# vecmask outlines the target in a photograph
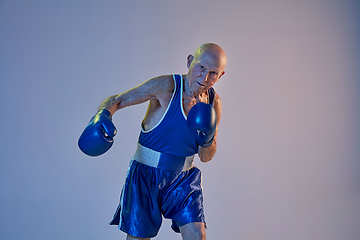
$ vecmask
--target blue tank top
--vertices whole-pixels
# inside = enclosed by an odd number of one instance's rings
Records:
[[[158,124],[151,129],[146,131],[142,127],[138,142],[143,146],[159,152],[182,157],[192,156],[198,152],[198,146],[196,140],[198,134],[196,130],[188,128],[186,121],[187,117],[183,109],[182,95],[183,85],[183,80],[181,75],[173,75],[175,85],[173,95],[165,112]],[[208,90],[209,95],[209,103],[213,105],[215,93],[213,88]]]

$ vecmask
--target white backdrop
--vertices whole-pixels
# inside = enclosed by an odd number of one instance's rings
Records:
[[[104,155],[94,158],[83,155],[77,147],[77,139],[103,99],[110,95],[122,92],[154,76],[173,73],[186,73],[186,57],[202,43],[215,42],[222,46],[229,56],[225,76],[214,86],[223,101],[223,114],[218,136],[218,151],[213,160],[205,164],[195,161],[203,174],[208,239],[285,240],[357,240],[360,235],[360,152],[359,51],[360,33],[357,1],[315,0],[290,0],[216,1],[212,0],[180,1],[92,1],[80,0],[50,1],[0,0],[0,88],[1,110],[0,225],[0,239],[8,240],[13,239],[124,239],[126,235],[113,226],[108,225],[116,208],[129,161],[135,149],[141,121],[145,113],[146,104],[125,109],[115,114],[114,122],[118,130],[114,146]],[[181,239],[180,235],[173,233],[170,228],[170,221],[166,220],[156,239]]]

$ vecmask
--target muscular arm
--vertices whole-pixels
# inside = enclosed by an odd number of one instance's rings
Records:
[[[103,101],[97,110],[106,109],[113,115],[116,111],[126,107],[142,103],[148,101],[158,101],[162,105],[165,100],[167,95],[172,93],[174,85],[172,78],[169,74],[165,76],[161,76],[154,78],[150,79],[135,87],[129,90],[119,94],[110,96]]]
[[[218,126],[220,121],[221,115],[222,110],[221,101],[218,95],[216,93],[216,98],[214,106],[217,116],[217,124],[213,142],[212,143],[209,147],[204,148],[200,146],[199,145],[199,150],[198,154],[200,159],[202,162],[206,162],[210,161],[213,157],[216,151],[217,147],[217,140]]]

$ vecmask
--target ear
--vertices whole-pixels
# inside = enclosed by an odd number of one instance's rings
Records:
[[[220,79],[225,73],[225,71],[223,71],[219,77],[218,79]]]
[[[187,68],[190,68],[191,64],[194,59],[194,56],[190,54],[189,56],[188,54],[187,61]]]

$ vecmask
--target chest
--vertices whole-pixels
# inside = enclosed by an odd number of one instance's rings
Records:
[[[183,93],[182,96],[182,103],[185,114],[188,115],[188,113],[193,106],[199,102],[203,102],[208,103],[208,97],[207,93],[200,94],[198,97],[194,98],[191,97]]]

